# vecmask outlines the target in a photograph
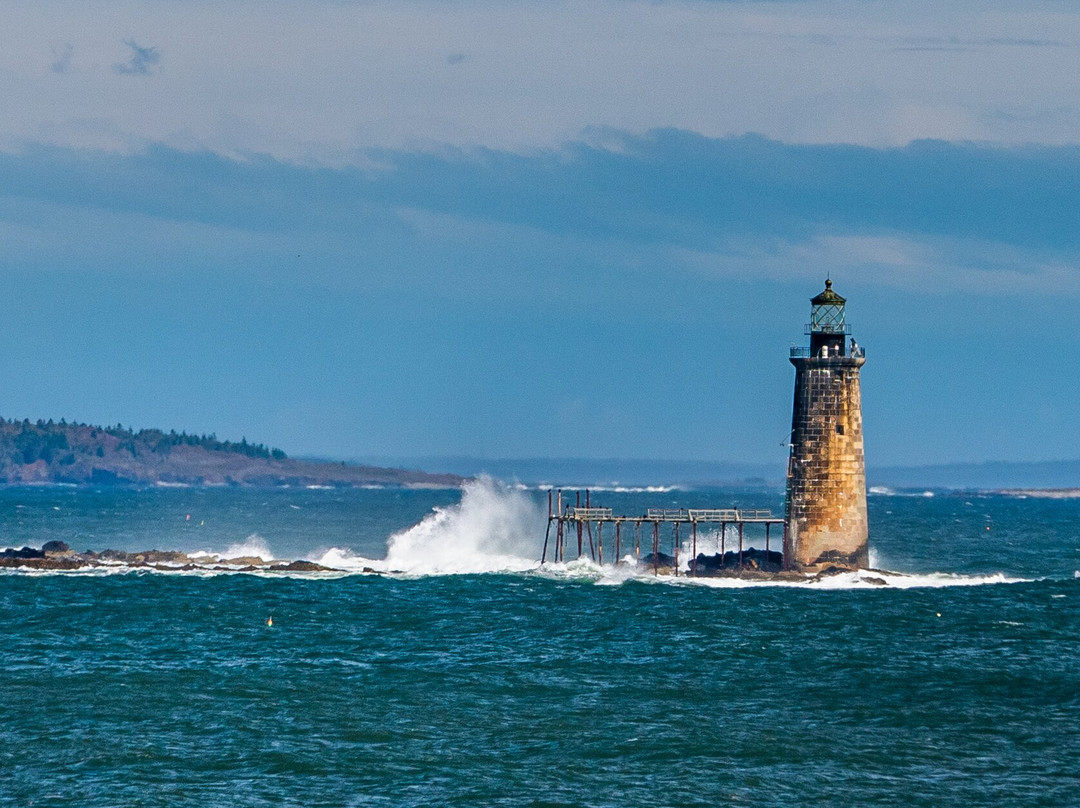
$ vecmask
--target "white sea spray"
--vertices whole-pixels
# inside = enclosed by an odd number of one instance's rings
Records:
[[[204,559],[214,561],[226,560],[236,558],[250,558],[257,557],[268,563],[275,558],[265,538],[257,533],[252,533],[241,541],[229,544],[225,550],[220,552],[211,550],[201,550],[187,554],[190,559],[197,560]]]
[[[414,576],[498,572],[521,572],[538,566],[536,537],[544,532],[544,517],[535,502],[520,488],[483,477],[464,485],[460,502],[450,506],[438,507],[416,524],[389,537],[385,559],[373,559],[356,555],[346,548],[333,547],[318,560],[319,564],[336,569],[401,573]]]

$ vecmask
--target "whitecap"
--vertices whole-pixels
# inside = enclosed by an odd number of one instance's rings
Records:
[[[231,544],[222,552],[204,549],[188,553],[188,557],[194,561],[219,561],[237,558],[258,558],[265,562],[270,562],[276,558],[264,538],[257,533],[252,533],[242,541]]]

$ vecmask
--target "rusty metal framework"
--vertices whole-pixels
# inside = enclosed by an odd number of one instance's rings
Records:
[[[541,562],[547,564],[553,524],[555,534],[551,557],[553,563],[566,561],[566,536],[576,534],[578,559],[586,554],[586,538],[588,557],[600,565],[604,562],[604,527],[614,528],[614,564],[620,564],[622,558],[624,526],[632,529],[632,543],[635,559],[641,559],[642,533],[648,531],[651,535],[652,552],[647,555],[656,575],[663,569],[679,576],[680,528],[689,524],[692,557],[689,566],[689,575],[698,576],[698,526],[719,526],[716,536],[721,564],[727,557],[727,535],[729,526],[737,529],[738,545],[736,570],[742,571],[744,558],[744,529],[746,525],[765,525],[765,559],[770,557],[771,529],[773,525],[783,526],[785,520],[766,509],[708,508],[677,509],[648,508],[643,516],[616,515],[611,508],[592,506],[589,489],[585,490],[583,503],[581,490],[574,492],[574,505],[564,501],[564,490],[548,490],[548,517]],[[670,537],[670,556],[663,553],[665,537]]]

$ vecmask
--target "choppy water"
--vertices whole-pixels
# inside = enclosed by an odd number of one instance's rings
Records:
[[[543,573],[532,571],[544,530],[539,495],[479,486],[459,505],[459,492],[170,490],[94,492],[60,489],[0,490],[0,543],[21,546],[60,538],[78,549],[266,550],[279,557],[324,559],[355,570],[372,563],[407,572],[392,576],[342,574],[319,577],[135,573],[0,573],[0,805],[344,806],[349,805],[679,806],[684,805],[1080,805],[1080,502],[962,497],[871,497],[872,536],[877,565],[914,574],[882,589],[846,577],[822,586],[713,586],[638,577],[580,562]],[[779,492],[598,493],[601,504],[632,512],[649,506],[780,506]]]

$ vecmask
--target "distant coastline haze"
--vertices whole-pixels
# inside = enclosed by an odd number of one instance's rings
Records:
[[[785,463],[732,463],[660,459],[512,458],[365,456],[353,460],[358,463],[455,474],[471,477],[486,474],[508,482],[530,485],[629,487],[701,486],[742,486],[784,489]],[[867,470],[868,484],[874,488],[991,490],[1028,488],[1043,489],[1067,489],[1080,487],[1080,460],[1061,460],[1032,463],[1013,462],[958,463],[918,466],[892,466],[869,464]]]

